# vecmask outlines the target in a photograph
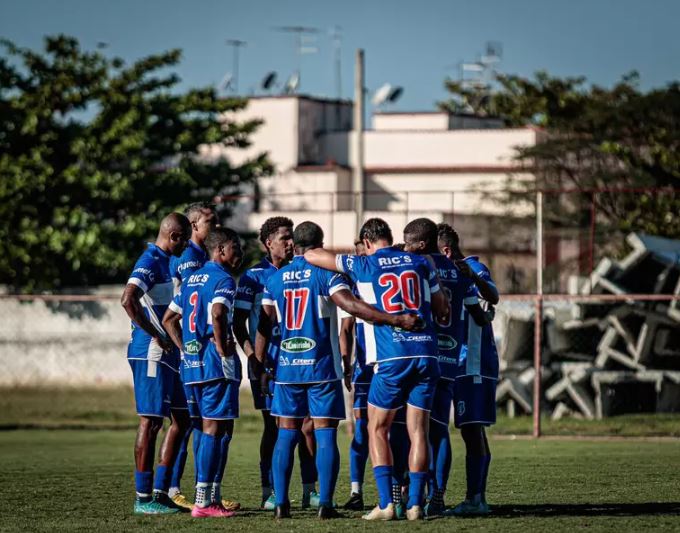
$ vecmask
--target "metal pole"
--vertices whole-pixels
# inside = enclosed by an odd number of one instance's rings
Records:
[[[541,421],[540,417],[541,393],[541,364],[542,330],[543,278],[544,251],[543,248],[543,192],[538,190],[536,198],[536,287],[535,310],[534,339],[534,367],[535,371],[533,393],[533,438],[539,438],[541,434]]]
[[[355,59],[355,72],[353,134],[353,148],[354,158],[353,165],[353,190],[355,199],[354,206],[356,218],[356,224],[355,233],[358,233],[363,223],[364,213],[364,97],[364,51],[361,49],[357,49]]]

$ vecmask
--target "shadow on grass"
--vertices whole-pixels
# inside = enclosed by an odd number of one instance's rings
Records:
[[[629,516],[652,515],[680,515],[680,502],[653,503],[619,503],[565,504],[550,504],[552,503],[530,505],[522,504],[492,505],[490,517],[500,517],[515,518],[525,516],[550,517],[557,516]]]

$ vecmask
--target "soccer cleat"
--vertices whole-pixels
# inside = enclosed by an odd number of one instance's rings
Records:
[[[406,519],[406,511],[405,506],[402,502],[395,504],[395,519],[398,520],[402,520]]]
[[[306,509],[311,508],[318,509],[320,504],[320,499],[319,495],[316,491],[312,491],[307,494],[303,494],[301,505],[301,509]]]
[[[359,493],[352,493],[348,501],[344,504],[343,509],[347,510],[360,511],[364,509],[363,495]]]
[[[139,500],[135,500],[134,509],[134,514],[149,515],[172,514],[178,513],[181,510],[177,507],[171,507],[153,499],[145,502]]]
[[[318,518],[322,520],[341,518],[341,515],[333,507],[325,506],[319,506],[318,513]]]
[[[290,507],[289,502],[284,504],[275,506],[274,514],[274,518],[278,520],[283,519],[287,519],[291,518]]]
[[[270,511],[275,510],[276,506],[274,493],[272,493],[267,499],[262,502],[261,507],[264,510]]]
[[[177,492],[171,499],[174,504],[179,507],[188,510],[192,510],[194,506],[181,492]]]
[[[202,507],[195,505],[191,512],[191,516],[195,518],[229,518],[235,516],[235,512],[227,510],[219,504],[214,503],[206,507]]]
[[[487,503],[483,501],[476,503],[466,499],[455,507],[443,513],[447,516],[475,516],[490,514],[490,509]]]
[[[396,517],[394,503],[389,503],[385,509],[381,509],[379,505],[377,505],[367,514],[362,517],[364,520],[375,521],[387,521],[394,520]]]
[[[406,520],[412,521],[419,520],[423,518],[423,511],[422,507],[418,505],[414,505],[406,510]]]
[[[241,506],[239,502],[234,501],[225,499],[221,499],[221,505],[226,509],[229,511],[236,511],[240,510]]]
[[[444,514],[445,510],[445,506],[437,502],[431,500],[425,505],[424,512],[424,516],[428,518],[436,516],[440,516]]]

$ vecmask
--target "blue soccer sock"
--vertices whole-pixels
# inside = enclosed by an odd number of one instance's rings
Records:
[[[288,502],[288,492],[293,466],[293,462],[294,450],[299,438],[300,431],[295,429],[279,429],[278,436],[274,449],[272,467],[275,497],[276,497],[276,505],[282,505]]]
[[[320,505],[330,507],[332,506],[334,492],[339,472],[340,462],[340,455],[337,443],[337,428],[319,428],[314,431],[316,439],[316,465],[319,475],[319,489]]]
[[[466,471],[467,485],[466,498],[474,503],[478,503],[481,499],[485,466],[487,456],[466,456]]]
[[[192,418],[191,420],[192,428],[191,432],[192,436],[192,442],[194,458],[194,464],[196,464],[196,459],[197,459],[199,450],[201,437],[203,433],[202,430],[202,418]],[[198,479],[198,471],[195,467],[195,481],[199,480]]]
[[[391,465],[385,465],[373,467],[374,474],[378,491],[379,501],[379,505],[381,509],[385,509],[390,503],[393,503],[391,490],[392,488],[392,476],[393,474]]]
[[[144,501],[150,499],[152,495],[153,477],[153,471],[135,471],[134,474],[136,495],[137,499]]]
[[[171,475],[170,488],[179,490],[181,481],[188,455],[188,447],[192,432],[192,430],[188,428],[180,444],[180,447],[174,462]]]
[[[196,504],[200,507],[205,507],[211,503],[212,488],[220,460],[220,452],[221,438],[206,433],[202,433],[200,441],[200,445],[196,461],[197,473],[196,498]]]
[[[452,454],[450,438],[448,427],[435,422],[431,424],[430,428],[429,439],[431,444],[433,473],[432,478],[432,489],[430,492],[431,499],[438,504],[443,505],[443,497],[446,490],[452,462]]]
[[[483,468],[482,472],[481,493],[481,497],[482,501],[486,501],[486,491],[487,481],[491,459],[491,454],[483,456]]]
[[[363,485],[366,465],[368,457],[368,439],[367,420],[363,418],[356,419],[354,436],[350,448],[350,479],[352,484],[357,483],[360,490],[353,492],[361,492],[361,485]]]
[[[153,492],[158,492],[167,493],[169,488],[170,480],[170,470],[168,466],[158,465],[155,472]]]
[[[228,458],[229,447],[231,439],[231,435],[226,434],[221,438],[220,445],[220,457],[217,470],[215,477],[215,482],[220,484],[223,478]]]
[[[422,506],[423,495],[426,483],[429,476],[428,472],[409,472],[410,483],[409,488],[409,495],[407,508],[411,508],[415,505]]]

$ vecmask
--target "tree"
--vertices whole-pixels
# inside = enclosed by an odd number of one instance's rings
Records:
[[[143,239],[152,239],[162,216],[193,201],[209,200],[217,194],[236,194],[244,184],[273,170],[264,153],[235,167],[225,158],[210,162],[198,155],[200,146],[217,143],[227,147],[247,148],[249,136],[258,128],[259,120],[239,123],[224,120],[224,113],[244,108],[246,100],[219,98],[213,88],[178,90],[179,77],[167,70],[180,62],[180,51],[175,50],[141,59],[128,66],[119,58],[110,59],[97,52],[82,51],[74,38],[59,36],[45,38],[45,50],[41,53],[19,48],[5,39],[1,44],[6,54],[0,57],[0,253],[0,280],[15,290],[32,291],[122,281],[142,247]],[[229,205],[220,205],[222,217],[229,213]]]
[[[558,78],[539,71],[533,80],[516,76],[498,75],[495,88],[469,89],[450,79],[445,84],[452,95],[448,101],[440,103],[440,108],[450,111],[468,110],[481,115],[502,117],[508,126],[539,126],[541,131],[540,140],[535,146],[518,147],[516,155],[520,163],[536,176],[535,183],[520,182],[510,175],[507,187],[500,199],[509,205],[519,201],[533,201],[535,188],[550,190],[572,190],[571,194],[555,194],[545,197],[551,208],[544,211],[554,229],[589,227],[595,212],[598,232],[611,245],[607,251],[622,251],[622,237],[633,230],[668,237],[680,238],[680,85],[675,83],[645,92],[640,90],[637,72],[628,74],[611,88],[587,86],[585,78]],[[581,271],[588,270],[582,260]]]

